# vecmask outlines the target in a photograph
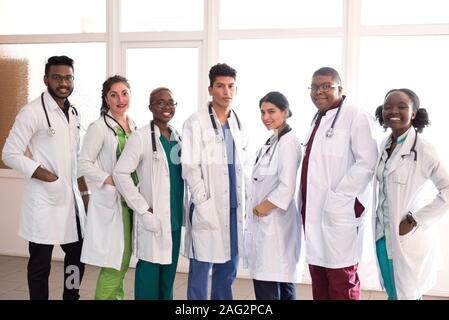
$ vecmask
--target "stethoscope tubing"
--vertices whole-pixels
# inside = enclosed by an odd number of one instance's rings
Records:
[[[56,131],[55,130],[52,126],[50,121],[49,118],[44,101],[44,92],[42,92],[41,95],[41,103],[46,119],[48,127],[48,134],[52,136],[55,135]],[[70,104],[70,108],[72,108],[72,113],[76,116],[78,116],[78,113],[75,107],[71,105]],[[80,129],[80,124],[78,124],[77,128]]]
[[[218,130],[218,127],[213,114],[212,107],[211,103],[208,104],[208,109],[211,123],[217,138],[217,140],[220,139],[221,141],[221,136]],[[238,117],[235,111],[231,109],[234,114],[235,117],[237,122],[238,129],[241,131],[241,125]]]
[[[153,159],[155,160],[159,160],[159,157],[158,152],[156,146],[155,129],[155,125],[153,120],[151,120],[150,125],[152,147],[152,151]],[[175,140],[178,140],[176,141],[181,142],[181,137],[178,133],[173,127],[169,126],[170,136],[173,132],[175,136]]]

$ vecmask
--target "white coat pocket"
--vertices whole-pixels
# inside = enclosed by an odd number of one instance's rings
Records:
[[[347,150],[347,144],[350,139],[348,139],[347,134],[344,130],[334,129],[333,135],[330,137],[326,137],[326,136],[322,138],[321,149],[323,155],[335,157],[342,157],[346,154]]]
[[[95,190],[92,195],[91,200],[92,201],[106,208],[113,209],[115,208],[117,199],[117,192],[116,187],[108,184],[103,184],[103,185]]]
[[[392,172],[392,181],[397,185],[404,186],[404,188],[407,184],[409,175],[413,171],[409,169],[409,166],[406,166],[402,165],[402,166],[398,168]]]
[[[95,219],[99,225],[107,225],[111,223],[115,215],[117,203],[117,192],[115,187],[107,184],[103,184],[102,186],[94,190],[91,196],[89,203],[88,214],[91,215],[95,215]]]
[[[65,203],[65,193],[60,191],[64,190],[62,183],[62,181],[59,177],[58,179],[52,182],[44,182],[42,183],[44,191],[44,196],[48,202],[49,203],[53,205],[61,205]]]
[[[328,196],[324,205],[323,216],[323,221],[324,225],[329,226],[355,226],[356,222],[354,208],[355,198],[341,195],[329,190]]]
[[[192,220],[192,229],[197,230],[214,230],[218,229],[218,223],[217,214],[215,206],[215,202],[210,197],[209,199],[197,205],[195,205],[195,209],[193,213]]]
[[[141,218],[141,221],[143,226],[145,230],[159,234],[161,233],[161,223],[157,216],[154,214],[149,213],[145,213]]]

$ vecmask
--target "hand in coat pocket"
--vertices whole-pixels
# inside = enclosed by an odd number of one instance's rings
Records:
[[[141,219],[144,229],[151,232],[160,233],[161,229],[161,224],[159,219],[153,214],[149,213],[145,213],[142,217],[142,219]]]

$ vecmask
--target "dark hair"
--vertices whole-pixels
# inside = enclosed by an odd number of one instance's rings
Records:
[[[338,72],[334,69],[330,67],[322,67],[314,72],[312,78],[318,76],[331,76],[334,81],[338,82],[338,84],[341,84],[341,79]]]
[[[73,68],[74,60],[64,55],[62,56],[53,56],[48,59],[46,64],[45,67],[45,75],[48,75],[49,70],[51,66],[57,66],[62,65],[71,67],[74,72],[74,66]]]
[[[150,106],[154,101],[155,103],[155,97],[158,93],[162,91],[166,91],[172,94],[172,91],[169,89],[165,87],[159,87],[155,89],[150,93],[150,97],[149,100]]]
[[[225,63],[219,63],[210,68],[209,74],[210,86],[211,88],[217,77],[221,76],[225,76],[234,78],[235,81],[236,77],[237,71]]]
[[[426,108],[420,108],[420,100],[416,93],[410,89],[404,88],[398,89],[393,89],[387,92],[384,98],[384,102],[391,93],[396,92],[401,92],[407,95],[411,101],[413,110],[417,112],[416,113],[415,117],[411,122],[412,126],[416,129],[418,133],[421,133],[425,127],[430,125],[429,117]],[[383,104],[376,108],[375,115],[376,118],[380,124],[386,130],[383,119],[382,114],[383,108]]]
[[[113,85],[117,83],[124,83],[131,90],[130,85],[127,79],[126,78],[119,75],[115,75],[110,77],[103,83],[102,92],[101,99],[102,97],[102,103],[100,111],[100,115],[102,116],[106,114],[108,112],[109,108],[105,99],[112,86]]]
[[[268,93],[263,97],[261,98],[259,104],[259,108],[261,107],[262,103],[267,102],[271,103],[281,110],[282,111],[286,110],[287,109],[289,110],[288,117],[292,117],[292,113],[289,107],[289,103],[286,97],[281,93],[276,91],[273,91]]]

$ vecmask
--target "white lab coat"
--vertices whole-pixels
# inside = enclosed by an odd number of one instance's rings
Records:
[[[336,108],[328,111],[323,117],[315,135],[310,156],[307,177],[307,195],[305,217],[305,229],[306,259],[307,263],[328,268],[340,268],[354,265],[360,261],[363,247],[363,222],[372,197],[371,192],[372,180],[377,157],[377,142],[373,136],[372,127],[374,120],[366,111],[350,104],[345,100],[334,126],[334,133],[332,137],[325,137],[337,112]],[[366,209],[358,219],[355,215],[354,206],[356,197]],[[305,143],[307,143],[314,127],[314,123],[306,137]],[[298,207],[301,208],[301,200]]]
[[[298,169],[301,158],[301,150],[299,142],[294,132],[290,131],[281,137],[278,144],[271,143],[271,149],[266,153],[269,145],[264,145],[259,152],[259,158],[253,169],[251,182],[248,188],[247,213],[245,231],[245,250],[247,254],[249,273],[252,279],[268,281],[285,282],[298,282],[301,228],[300,218],[295,198],[295,193]],[[278,207],[270,211],[269,216],[259,217],[252,213],[253,208],[267,199]]]
[[[76,206],[78,210],[78,214],[83,235],[86,217],[83,203],[77,186],[77,157],[79,149],[79,120],[75,110],[70,107],[69,114],[69,122],[61,109],[47,91],[44,94],[44,101],[50,122],[55,132],[54,136],[48,133],[48,125],[42,105],[40,96],[23,107],[18,114],[4,146],[2,157],[5,164],[26,176],[23,194],[19,235],[29,241],[41,244],[64,244],[78,241],[76,218]],[[31,177],[34,171],[41,165],[59,177],[55,182],[45,182]],[[26,149],[31,153],[30,158],[25,155]]]
[[[119,191],[125,199],[129,207],[134,210],[133,247],[133,251],[137,258],[153,263],[172,264],[172,244],[170,198],[170,180],[168,162],[162,145],[160,141],[160,129],[155,125],[155,135],[157,155],[157,160],[153,156],[150,125],[146,125],[131,135],[114,170],[114,181]],[[142,220],[143,215],[149,215],[152,220],[152,227],[150,231],[144,228]],[[134,186],[130,174],[136,170],[139,178],[139,188]],[[184,201],[183,216],[185,213],[187,202],[187,192],[184,191]],[[148,208],[152,208],[153,214],[147,212]]]
[[[183,139],[182,166],[183,177],[187,184],[195,207],[192,217],[192,223],[187,214],[185,223],[186,227],[185,246],[184,256],[205,262],[222,263],[231,260],[230,237],[230,197],[227,152],[222,128],[213,108],[213,115],[218,128],[219,137],[217,139],[207,108],[195,113],[186,120],[183,129]],[[245,190],[244,167],[246,143],[243,128],[239,129],[235,115],[232,111],[228,120],[235,147],[235,158],[237,199],[238,203],[237,214],[238,244],[238,251],[241,256],[243,252],[243,230],[244,226],[243,213],[245,206]]]
[[[439,251],[433,226],[449,210],[449,175],[433,147],[419,135],[416,144],[417,160],[414,162],[414,154],[411,150],[417,133],[412,128],[403,144],[396,147],[401,148],[397,154],[392,160],[386,179],[387,201],[388,205],[391,235],[391,244],[395,286],[398,299],[417,299],[434,286],[441,256]],[[399,224],[406,216],[409,211],[413,213],[413,216],[419,226],[403,236],[399,236]],[[421,192],[424,184],[429,178],[438,190],[438,195],[429,203],[425,203]],[[373,231],[375,236],[377,197],[377,179],[375,179],[374,205],[373,210],[374,214]],[[383,141],[380,149],[382,153],[384,149],[388,138]]]
[[[102,267],[108,267],[120,270],[122,261],[124,247],[122,207],[120,201],[121,197],[115,187],[104,183],[105,179],[109,176],[112,176],[113,169],[117,161],[116,151],[118,144],[118,140],[110,128],[106,125],[105,120],[115,130],[119,125],[109,118],[102,116],[91,124],[88,129],[84,138],[79,160],[79,176],[85,176],[93,185],[92,192],[89,202],[85,236],[84,238],[81,261],[85,263]],[[128,118],[129,126],[131,130],[135,130],[135,125],[133,121]]]

